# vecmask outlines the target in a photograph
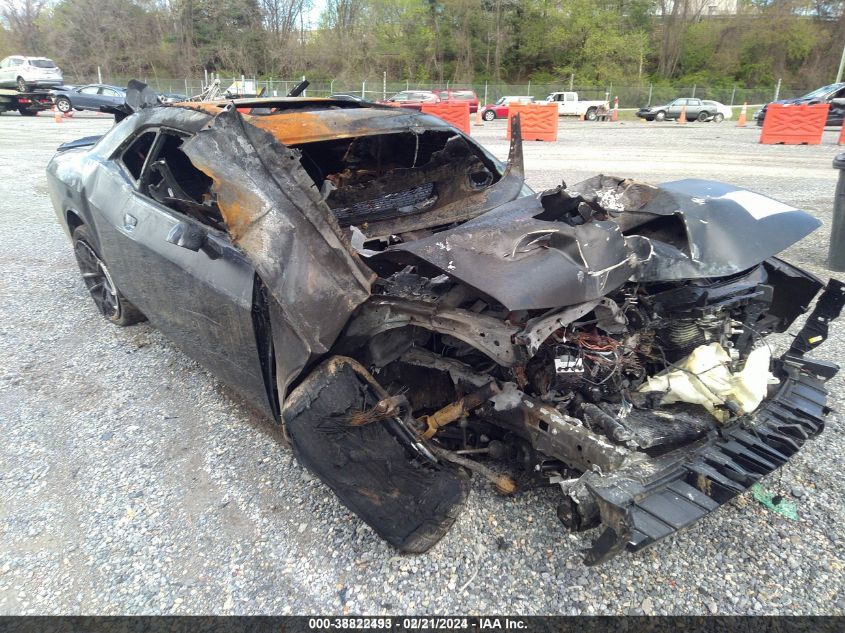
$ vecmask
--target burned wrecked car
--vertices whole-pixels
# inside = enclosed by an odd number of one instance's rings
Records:
[[[507,495],[539,482],[560,488],[559,517],[569,530],[599,529],[585,562],[593,564],[649,545],[698,520],[784,463],[825,426],[825,383],[839,367],[804,355],[824,341],[845,300],[843,283],[822,281],[776,256],[820,225],[811,215],[758,194],[716,182],[686,180],[654,186],[606,175],[535,194],[524,185],[518,119],[507,165],[501,164],[473,140],[433,116],[345,100],[275,99],[141,106],[100,139],[82,139],[61,148],[47,168],[51,199],[73,246],[86,285],[102,315],[119,326],[147,319],[284,429],[297,457],[383,538],[404,552],[424,552],[441,538],[460,514],[473,473]],[[817,302],[787,353],[774,359],[763,337],[784,331]]]

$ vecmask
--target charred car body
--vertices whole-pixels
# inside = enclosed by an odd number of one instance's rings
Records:
[[[534,482],[561,486],[559,517],[572,531],[602,527],[585,560],[592,565],[626,549],[634,552],[695,521],[779,466],[824,427],[826,382],[839,367],[803,356],[826,338],[828,324],[841,311],[845,290],[839,281],[826,284],[775,256],[820,225],[811,215],[755,193],[712,182],[689,180],[654,186],[605,176],[535,194],[524,186],[518,121],[507,166],[439,118],[344,100],[278,99],[144,107],[99,139],[83,139],[62,147],[47,168],[51,199],[70,237],[87,287],[105,318],[124,326],[145,317],[285,429],[298,458],[381,536],[405,552],[424,552],[447,532],[468,494],[468,472],[487,479],[505,495]],[[772,360],[762,337],[786,330],[822,294],[788,353]]]

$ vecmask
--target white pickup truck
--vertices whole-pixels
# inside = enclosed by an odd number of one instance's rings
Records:
[[[609,105],[607,101],[601,100],[595,100],[591,101],[579,100],[577,92],[553,92],[546,99],[547,102],[554,102],[558,104],[559,116],[580,116],[583,114],[586,120],[595,120],[598,109],[602,106],[609,110]]]

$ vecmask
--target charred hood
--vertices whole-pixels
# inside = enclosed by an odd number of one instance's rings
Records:
[[[561,187],[530,197],[519,198],[451,229],[391,247],[379,257],[432,265],[446,274],[469,285],[511,310],[552,308],[597,299],[631,279],[646,282],[725,276],[739,273],[784,250],[816,229],[821,223],[807,213],[751,191],[716,182],[700,180],[675,181],[656,187],[614,177],[597,176],[571,187]]]

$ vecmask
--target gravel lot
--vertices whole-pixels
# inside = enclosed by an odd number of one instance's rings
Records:
[[[4,240],[0,296],[0,614],[330,613],[697,614],[845,614],[845,440],[841,415],[831,415],[826,432],[764,483],[771,491],[793,496],[801,518],[797,523],[769,511],[746,494],[680,534],[636,556],[623,555],[598,568],[583,568],[579,551],[596,535],[568,535],[555,515],[556,492],[549,488],[504,499],[476,480],[465,512],[442,542],[426,555],[401,557],[337,502],[330,491],[296,464],[275,428],[150,327],[114,328],[99,317],[85,291],[66,238],[55,220],[45,187],[44,168],[58,143],[107,130],[110,119],[92,115],[57,124],[48,116],[31,119],[11,114],[0,116],[0,226]],[[824,221],[824,228],[786,253],[790,260],[824,277],[835,174],[831,167],[838,131],[827,131],[822,146],[761,146],[755,128],[738,129],[732,124],[591,124],[563,122],[557,144],[526,143],[528,183],[538,189],[605,173],[661,182],[686,176],[719,179],[757,190],[808,210]],[[503,158],[507,152],[503,122],[472,129],[482,142]],[[845,326],[839,323],[818,356],[836,360],[845,348]],[[843,409],[843,375],[832,380],[832,406]]]

